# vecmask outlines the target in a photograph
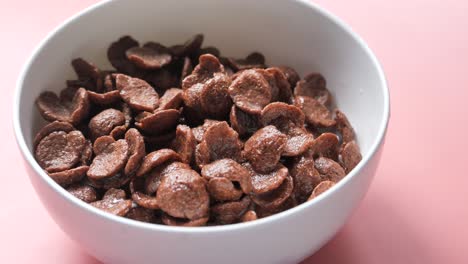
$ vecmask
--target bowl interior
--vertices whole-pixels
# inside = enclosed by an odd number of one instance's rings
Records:
[[[35,108],[34,100],[44,90],[58,91],[65,87],[65,80],[75,78],[70,62],[73,58],[82,57],[96,64],[103,69],[111,69],[105,53],[109,44],[124,35],[131,35],[142,43],[152,40],[167,45],[180,44],[195,33],[205,33],[205,45],[217,46],[225,56],[242,57],[253,51],[260,51],[266,56],[268,65],[288,65],[293,67],[302,75],[315,71],[323,74],[338,106],[347,115],[355,129],[364,159],[377,144],[387,120],[388,97],[383,76],[375,60],[366,47],[340,24],[302,1],[228,1],[206,0],[195,1],[149,0],[119,1],[106,2],[75,19],[70,20],[49,37],[38,50],[28,66],[19,82],[20,92],[16,111],[19,111],[20,140],[24,140],[30,151],[32,139],[37,131],[44,122]]]

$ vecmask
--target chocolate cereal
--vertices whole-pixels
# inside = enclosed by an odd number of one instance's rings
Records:
[[[33,153],[38,164],[50,178],[79,200],[111,214],[146,223],[182,227],[212,226],[249,222],[275,214],[312,200],[336,184],[357,167],[362,158],[355,131],[346,115],[333,105],[333,99],[324,76],[315,72],[307,74],[302,78],[293,67],[269,65],[261,52],[252,52],[244,58],[235,58],[221,53],[217,47],[203,45],[204,35],[196,34],[182,44],[148,42],[141,44],[130,36],[124,36],[112,43],[107,50],[107,56],[113,69],[104,69],[81,57],[70,61],[77,78],[66,80],[64,90],[43,91],[35,101],[39,114],[49,123],[38,130],[32,141]]]

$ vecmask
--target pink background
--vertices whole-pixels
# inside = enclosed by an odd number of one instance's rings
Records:
[[[305,263],[468,263],[468,174],[466,168],[468,161],[467,149],[468,117],[467,103],[468,93],[468,2],[453,0],[393,0],[358,0],[354,1],[318,0],[316,2],[349,23],[367,42],[383,64],[390,85],[392,115],[385,150],[377,176],[360,207],[335,238]],[[9,1],[1,0],[0,21],[2,62],[0,67],[3,94],[0,98],[0,112],[4,121],[0,131],[3,142],[0,151],[1,168],[5,168],[2,176],[0,221],[0,263],[97,263],[59,230],[40,203],[27,177],[15,141],[11,125],[13,89],[21,67],[36,45],[49,31],[71,15],[97,1],[91,0],[70,1],[56,0],[30,1],[21,0]]]

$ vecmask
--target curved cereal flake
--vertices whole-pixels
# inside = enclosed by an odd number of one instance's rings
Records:
[[[139,177],[143,176],[148,173],[153,169],[162,164],[171,161],[180,161],[181,157],[174,150],[170,149],[159,149],[161,150],[154,151],[145,156],[141,164],[141,165],[136,174]]]
[[[131,208],[132,204],[132,200],[125,200],[125,192],[122,190],[113,189],[109,189],[104,196],[102,200],[97,201],[90,203],[95,207],[104,211],[115,215],[122,216],[126,215]]]
[[[97,138],[105,135],[109,135],[114,128],[121,125],[125,124],[125,117],[122,112],[115,109],[110,108],[104,110],[93,117],[90,121],[88,125],[92,138]]]
[[[277,101],[279,101],[279,86],[278,86],[274,75],[273,72],[265,70],[266,69],[255,69],[255,71],[261,74],[265,79],[268,83],[270,88],[271,96],[271,100],[272,102]]]
[[[224,118],[228,113],[232,103],[226,88],[230,85],[230,80],[224,72],[224,67],[222,66],[217,58],[209,54],[204,55],[200,56],[200,63],[196,66],[191,75],[188,76],[183,80],[182,85],[184,92],[182,97],[184,102],[184,112],[186,119],[189,123],[196,124],[200,123],[205,117]]]
[[[121,171],[118,172],[112,176],[104,178],[99,179],[95,179],[91,178],[88,175],[88,180],[92,186],[96,187],[97,188],[107,189],[114,188],[123,188],[131,179],[132,175],[127,175],[125,174]]]
[[[68,133],[76,129],[70,123],[66,122],[54,121],[42,127],[36,135],[33,141],[34,148],[38,147],[37,146],[43,138],[56,131],[62,131]]]
[[[314,189],[308,200],[309,201],[313,199],[319,195],[323,193],[335,185],[336,184],[332,181],[323,181],[319,183]]]
[[[135,122],[139,122],[145,118],[146,118],[152,115],[153,114],[152,112],[144,111],[142,112],[140,112],[137,116],[136,114],[135,121]]]
[[[197,219],[192,220],[186,219],[175,218],[167,214],[162,214],[161,219],[164,224],[170,226],[171,226],[194,227],[207,225],[205,224],[209,221],[209,217],[205,217]]]
[[[95,155],[99,155],[100,153],[104,151],[107,146],[115,142],[115,140],[113,137],[109,136],[103,136],[96,139],[93,144],[93,151]]]
[[[124,169],[124,174],[129,175],[133,175],[140,166],[141,163],[146,154],[145,149],[145,145],[143,137],[136,128],[131,128],[126,132],[125,136],[125,140],[127,141],[129,149],[129,157]]]
[[[87,91],[83,88],[79,88],[76,92],[73,98],[73,99],[69,105],[70,111],[70,119],[72,124],[77,124],[81,122],[83,120],[88,117],[90,109],[90,103]]]
[[[209,117],[218,118],[222,118],[226,117],[230,110],[232,103],[231,99],[228,92],[228,88],[231,82],[229,77],[224,74],[217,74],[207,81],[204,86],[199,95],[200,97],[200,105],[205,114]]]
[[[175,45],[171,47],[170,48],[171,52],[176,56],[180,57],[195,54],[200,50],[202,44],[204,39],[204,35],[202,34],[196,34],[182,45]]]
[[[182,97],[184,105],[184,115],[186,119],[192,123],[198,124],[203,120],[204,116],[201,105],[201,96],[200,96],[205,84],[197,83],[188,88],[182,93]]]
[[[361,155],[359,147],[354,140],[349,142],[348,142],[343,145],[340,151],[340,161],[342,165],[346,172],[347,173],[349,173],[362,159],[362,155]]]
[[[283,134],[274,127],[270,125],[263,128],[259,130],[248,139],[245,143],[243,154],[251,164],[255,171],[262,173],[268,173],[275,169],[281,157],[281,155],[288,139],[286,135]]]
[[[320,157],[315,160],[315,167],[319,173],[320,173],[322,178],[325,179],[335,182],[337,182],[343,178],[346,174],[343,168],[338,163],[333,160],[324,157]]]
[[[144,119],[149,117],[153,115],[153,113],[151,112],[144,111],[142,112],[141,112],[137,115],[135,117],[135,123],[139,123]]]
[[[51,173],[49,173],[49,176],[56,182],[60,185],[63,186],[67,186],[74,183],[81,181],[86,174],[86,173],[89,168],[88,166],[81,166],[74,168],[63,171]]]
[[[196,140],[196,141],[200,143],[203,139],[205,133],[207,129],[211,127],[212,125],[223,122],[221,121],[213,120],[209,119],[205,119],[203,125],[198,126],[194,128],[192,128],[192,132]]]
[[[237,132],[230,128],[227,122],[221,122],[213,125],[207,129],[204,135],[204,140],[208,148],[210,156],[210,161],[226,158],[230,158],[236,161],[241,161],[241,156],[242,142],[239,140]]]
[[[338,155],[338,148],[339,142],[338,138],[335,134],[327,132],[322,134],[314,140],[310,148],[309,153],[310,154],[315,157],[320,156],[321,156],[333,159],[337,159]]]
[[[84,148],[83,148],[80,162],[81,164],[79,165],[89,165],[93,154],[93,148],[92,144],[90,140],[86,140]]]
[[[231,224],[236,222],[240,220],[243,215],[248,209],[251,203],[249,196],[246,196],[239,201],[234,201],[216,204],[211,207],[211,216],[216,224]]]
[[[155,194],[157,190],[159,187],[162,175],[165,170],[170,164],[171,162],[169,161],[153,169],[148,173],[146,175],[144,185],[144,189],[146,194]]]
[[[126,131],[126,126],[122,125],[121,126],[117,126],[110,132],[110,136],[116,139],[121,139],[125,133]]]
[[[176,129],[176,136],[170,147],[179,154],[182,162],[190,164],[193,159],[196,146],[197,143],[193,134],[191,128],[185,125],[178,125]]]
[[[295,96],[295,105],[303,111],[305,116],[308,123],[309,124],[315,127],[330,127],[334,126],[336,122],[332,118],[330,111],[322,104],[316,100],[311,97],[305,96]]]
[[[114,90],[103,93],[99,93],[91,91],[87,91],[90,101],[93,103],[99,105],[109,105],[119,101],[121,99],[119,90]]]
[[[323,105],[326,106],[330,105],[331,101],[331,95],[326,87],[326,81],[324,77],[319,73],[310,73],[304,77],[304,79],[299,81],[296,85],[294,91],[294,95],[299,96],[306,96],[311,97],[316,100]]]
[[[258,205],[255,207],[255,211],[258,217],[259,218],[263,218],[285,211],[298,205],[298,204],[294,197],[292,195],[287,199],[283,202],[283,203],[276,207],[268,208],[264,208]]]
[[[302,156],[295,161],[291,166],[290,173],[294,180],[294,196],[299,203],[305,202],[311,194],[314,188],[321,180],[320,173],[315,169],[314,165],[314,161],[312,157],[306,157]]]
[[[179,218],[196,219],[202,218],[208,216],[209,206],[209,196],[206,190],[204,179],[196,172],[190,169],[185,169],[179,168],[178,170],[174,170],[164,174],[157,192],[156,195],[157,202],[161,209],[163,211],[171,216]]]
[[[160,185],[161,181],[165,174],[171,173],[178,170],[189,170],[192,168],[188,164],[176,161],[170,160],[160,165],[149,172],[144,179],[145,179],[144,186],[146,194],[152,194],[156,193]]]
[[[216,74],[224,74],[224,68],[223,66],[216,57],[210,54],[205,54],[200,56],[199,60],[199,64],[195,67],[191,74],[184,78],[182,82],[182,88],[185,90],[196,84],[203,84],[210,79]]]
[[[251,177],[252,189],[252,193],[261,194],[269,192],[278,188],[284,181],[289,175],[288,173],[288,169],[280,163],[277,166],[274,170],[267,174],[262,174],[255,171],[249,163],[244,163],[243,166],[250,171]]]
[[[355,139],[355,133],[353,128],[347,118],[345,114],[339,110],[335,110],[335,115],[336,127],[339,132],[340,132],[342,139],[344,143],[352,141]]]
[[[167,174],[177,172],[177,170],[183,171],[184,170],[191,170],[191,169],[190,165],[182,162],[176,161],[171,161],[173,162],[168,162],[166,166],[162,167],[160,174],[161,174],[161,177],[166,175]]]
[[[292,101],[292,92],[291,87],[285,75],[279,68],[273,67],[271,68],[267,68],[265,71],[270,74],[273,78],[269,81],[272,88],[272,90],[277,90],[277,96],[275,100],[287,103],[291,103]]]
[[[150,209],[159,209],[158,203],[157,203],[155,194],[151,193],[145,192],[145,182],[143,178],[135,178],[130,182],[129,187],[131,195],[132,200],[137,204],[142,207]]]
[[[210,195],[214,200],[219,201],[227,201],[238,200],[243,195],[243,191],[235,187],[232,181],[226,178],[222,177],[217,177],[219,178],[213,178],[209,180],[207,186],[207,190]]]
[[[258,68],[264,68],[266,67],[265,62],[265,58],[262,53],[257,52],[253,52],[248,55],[245,59],[241,59],[227,58],[227,60],[226,61],[229,67],[236,71],[249,69]]]
[[[90,203],[95,201],[98,200],[98,195],[96,190],[94,187],[84,184],[76,184],[69,186],[67,189],[68,192],[77,198],[87,203]]]
[[[244,193],[248,194],[252,191],[251,172],[235,161],[231,159],[220,159],[208,164],[203,166],[201,171],[201,175],[206,179],[210,180],[214,178],[225,178],[233,182],[238,182],[240,186]]]
[[[205,141],[203,141],[197,145],[195,149],[195,164],[200,168],[209,163],[210,163],[210,151]]]
[[[297,82],[300,80],[300,76],[299,75],[293,68],[287,66],[281,65],[283,66],[277,66],[277,68],[281,70],[285,76],[288,81],[290,85],[290,87],[295,87]]]
[[[274,102],[267,105],[261,112],[260,120],[263,126],[272,125],[276,126],[280,131],[288,130],[291,125],[302,127],[305,122],[305,118],[304,114],[300,109],[295,106],[280,102]]]
[[[131,48],[139,46],[138,42],[129,36],[125,36],[114,42],[110,45],[107,51],[107,55],[108,59],[114,68],[119,72],[127,74],[134,74],[139,71],[137,67],[130,61],[128,59],[126,55],[126,51]]]
[[[283,156],[290,157],[298,156],[306,152],[310,147],[313,144],[314,138],[312,134],[302,127],[293,126],[288,129],[287,134],[287,141],[282,154]]]
[[[125,120],[123,124],[118,126],[114,127],[110,133],[110,134],[113,138],[118,139],[122,138],[125,134],[132,121],[132,112],[130,108],[127,104],[123,103],[121,103],[119,108],[123,114]]]
[[[124,199],[126,198],[126,194],[124,190],[115,188],[111,188],[105,192],[103,196],[103,200],[106,199]]]
[[[76,73],[79,80],[85,80],[89,79],[92,80],[96,84],[97,80],[101,77],[101,73],[99,69],[93,64],[81,58],[75,58],[77,59],[73,59],[71,63],[73,68]]]
[[[166,90],[162,97],[160,98],[158,110],[175,109],[179,109],[181,106],[183,101],[182,96],[183,90],[178,88],[171,88],[167,90]]]
[[[143,222],[151,223],[155,221],[156,215],[154,210],[153,210],[138,206],[134,207],[133,206],[125,216],[127,218],[138,221]]]
[[[262,74],[254,70],[245,70],[235,79],[232,82],[228,90],[231,97],[235,105],[242,110],[248,113],[253,114],[259,114],[266,105],[271,102],[272,96],[271,89],[269,84]]]
[[[198,62],[198,58],[202,55],[206,54],[210,54],[218,58],[220,57],[221,53],[218,48],[212,46],[208,46],[208,47],[201,48],[194,57],[195,57],[194,60],[196,62]]]
[[[269,192],[260,194],[252,195],[251,197],[253,202],[258,205],[262,207],[267,209],[271,208],[275,208],[279,206],[287,200],[291,196],[294,187],[294,183],[292,177],[288,175],[281,185],[277,188]]]
[[[168,109],[166,110],[159,110],[142,118],[135,122],[135,126],[144,132],[150,135],[160,135],[166,133],[171,130],[175,128],[179,120],[180,115],[180,111],[175,109]]]
[[[123,140],[119,140],[109,144],[100,152],[96,156],[93,160],[87,173],[87,174],[90,179],[97,180],[114,176],[124,167],[128,159],[129,151],[129,147],[127,141]]]
[[[167,48],[157,43],[148,43],[141,47],[136,46],[129,49],[125,52],[128,60],[135,64],[138,68],[150,70],[159,69],[164,66],[170,63],[172,59],[172,57]]]
[[[63,171],[70,169],[80,161],[81,153],[85,146],[86,140],[80,131],[75,130],[68,133],[64,131],[55,131],[46,136],[40,141],[35,150],[35,157],[41,167],[50,173]]]
[[[256,131],[257,131],[260,126],[258,121],[259,117],[258,115],[252,115],[245,112],[241,110],[237,107],[234,104],[231,108],[229,119],[232,128],[241,136],[251,135],[252,134]]]
[[[134,202],[140,206],[144,208],[153,209],[159,209],[159,207],[155,196],[151,196],[140,192],[134,192],[131,197]]]
[[[49,121],[61,121],[71,123],[75,125],[80,123],[84,119],[88,116],[89,112],[90,104],[87,92],[84,88],[80,88],[76,90],[76,91],[71,101],[65,101],[60,99],[55,93],[46,91],[44,92],[37,98],[36,103],[38,109],[43,118]]]
[[[283,133],[287,135],[288,139],[284,148],[282,155],[285,156],[296,156],[305,152],[312,142],[313,138],[313,135],[309,133],[303,128],[305,120],[305,116],[301,110],[295,106],[280,102],[275,102],[266,106],[262,111],[260,118],[261,123],[265,126],[269,125],[273,125]]]
[[[116,78],[116,86],[119,91],[122,98],[131,108],[140,111],[153,111],[158,106],[159,102],[159,96],[155,90],[145,81],[137,78],[133,78],[129,76],[122,74],[117,74],[115,78]]]

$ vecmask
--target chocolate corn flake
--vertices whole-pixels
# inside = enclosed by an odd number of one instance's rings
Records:
[[[118,89],[123,100],[133,109],[141,111],[153,111],[158,106],[159,102],[159,96],[155,90],[145,81],[137,78],[133,78],[129,76],[122,74],[117,74],[115,78],[116,78],[116,85]]]
[[[255,70],[245,70],[232,82],[229,88],[229,93],[235,105],[240,109],[248,113],[253,114],[259,114],[262,110],[272,99],[272,95],[270,86],[268,82],[261,73]]]
[[[236,71],[248,69],[259,68],[265,68],[265,58],[262,53],[256,52],[249,54],[245,59],[241,59],[227,58],[227,62],[230,67]]]
[[[132,205],[132,201],[125,198],[125,191],[118,189],[109,189],[104,195],[102,200],[96,201],[91,203],[91,205],[104,211],[115,215],[122,216],[126,215],[130,210]]]
[[[311,195],[308,200],[312,200],[314,198],[323,193],[335,185],[335,182],[326,180],[319,183],[314,189]]]
[[[319,73],[310,73],[304,77],[304,79],[299,81],[296,85],[293,93],[297,96],[307,96],[312,98],[316,100],[324,106],[328,106],[331,102],[331,95],[326,87],[326,81],[324,77]]]
[[[59,98],[55,93],[51,92],[44,92],[37,98],[36,103],[38,109],[43,118],[49,121],[59,121],[71,123],[76,125],[80,123],[84,119],[88,116],[89,112],[90,104],[88,94],[84,88],[80,88],[75,90],[73,97],[70,99],[69,97],[63,98]]]
[[[141,47],[137,47],[137,46],[129,48],[125,53],[128,59],[138,67],[144,69],[159,69],[164,66],[170,63],[172,59],[169,49],[159,44],[155,43],[148,43]]]

